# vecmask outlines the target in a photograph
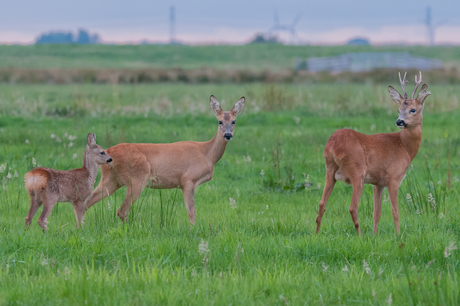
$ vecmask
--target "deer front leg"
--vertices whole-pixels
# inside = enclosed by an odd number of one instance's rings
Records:
[[[111,195],[118,189],[121,187],[117,182],[115,177],[115,173],[111,170],[102,174],[102,177],[100,182],[96,189],[92,192],[91,196],[87,200],[85,206],[85,210],[86,210],[104,198]]]
[[[42,203],[41,202],[39,199],[38,195],[37,195],[34,193],[30,193],[30,208],[28,213],[26,217],[25,218],[25,223],[26,229],[28,229],[36,212]]]
[[[380,220],[381,216],[381,205],[384,187],[377,186],[373,186],[373,191],[374,211],[374,229],[373,231],[376,236],[378,229],[378,224]]]
[[[328,170],[326,174],[326,178],[325,185],[322,197],[320,201],[319,206],[318,216],[316,220],[317,225],[316,234],[318,234],[320,230],[321,222],[323,215],[326,209],[326,205],[329,197],[335,185],[336,181],[334,176],[336,171],[332,171]]]
[[[190,223],[194,225],[196,220],[195,206],[194,201],[194,196],[196,187],[195,186],[192,182],[188,182],[184,184],[183,183],[182,190],[184,200],[187,210],[189,218]]]
[[[83,202],[79,200],[76,201],[72,203],[74,207],[74,211],[76,219],[76,228],[79,228],[81,224],[82,227],[84,223],[83,219],[84,219],[85,210],[85,206]]]
[[[117,214],[123,222],[127,222],[127,218],[131,206],[138,198],[145,187],[145,181],[141,180],[132,180],[128,186],[127,187],[127,191],[125,199],[120,207],[117,212]]]
[[[350,211],[351,216],[357,232],[361,236],[361,232],[358,219],[358,207],[360,198],[362,194],[363,187],[363,183],[364,183],[362,178],[360,178],[352,181],[353,189],[352,199],[349,211]]]
[[[392,208],[392,212],[394,220],[395,226],[395,230],[397,234],[400,234],[399,219],[399,218],[398,195],[400,182],[393,182],[395,181],[389,183],[388,190]]]

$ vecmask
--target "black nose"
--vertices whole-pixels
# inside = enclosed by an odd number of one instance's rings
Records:
[[[232,138],[232,134],[230,133],[226,133],[225,132],[224,137],[226,140],[231,140]]]
[[[109,163],[113,161],[113,159],[111,158],[109,159],[108,159],[107,163]]]
[[[407,125],[404,120],[399,119],[396,121],[396,125],[402,127],[400,126],[406,127]]]

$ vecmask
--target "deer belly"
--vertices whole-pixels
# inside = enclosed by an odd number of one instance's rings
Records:
[[[352,184],[349,178],[346,174],[345,172],[340,169],[338,169],[335,173],[335,178],[338,182],[339,180],[344,182],[348,185]]]

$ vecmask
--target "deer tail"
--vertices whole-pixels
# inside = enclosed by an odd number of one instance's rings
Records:
[[[26,189],[30,192],[45,189],[51,177],[50,173],[44,169],[40,168],[37,168],[25,174],[24,180]]]

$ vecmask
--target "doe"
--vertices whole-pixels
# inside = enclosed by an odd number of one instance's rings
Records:
[[[353,186],[352,200],[349,211],[358,234],[361,234],[358,218],[358,206],[364,184],[373,184],[374,216],[374,233],[376,235],[381,214],[381,205],[383,190],[387,186],[391,203],[396,233],[400,233],[399,221],[398,194],[399,188],[409,166],[419,150],[422,137],[422,114],[425,100],[430,93],[426,84],[422,86],[416,99],[414,95],[422,81],[421,71],[419,80],[415,75],[415,88],[409,100],[405,88],[407,71],[403,80],[399,77],[404,96],[400,94],[392,86],[388,87],[391,98],[399,105],[399,116],[395,124],[403,131],[395,133],[387,133],[367,135],[348,129],[341,129],[334,132],[325,146],[324,155],[326,166],[326,177],[324,191],[319,206],[316,235],[319,232],[322,218],[326,208],[326,204],[337,180],[341,180]]]
[[[228,142],[232,139],[235,127],[236,116],[241,113],[244,107],[245,98],[243,97],[238,100],[231,111],[223,111],[217,99],[211,95],[210,100],[210,106],[218,121],[217,133],[212,140],[205,142],[186,141],[166,144],[138,143],[121,143],[106,150],[113,158],[114,162],[110,165],[101,165],[102,174],[100,183],[87,201],[87,209],[91,206],[110,195],[123,186],[127,187],[126,197],[117,212],[122,221],[126,221],[131,205],[137,200],[144,188],[148,187],[158,189],[164,189],[181,188],[190,223],[195,224],[196,218],[194,199],[196,187],[212,179],[215,165],[223,156]]]
[[[77,221],[76,228],[83,224],[83,218],[85,210],[85,202],[92,192],[97,174],[99,165],[112,162],[112,158],[104,151],[102,147],[96,144],[96,138],[94,134],[89,133],[87,137],[87,144],[83,161],[83,167],[66,171],[63,171],[40,167],[33,170],[25,174],[25,185],[30,197],[30,209],[25,219],[25,224],[28,229],[35,214],[39,207],[43,204],[43,210],[38,220],[40,226],[45,232],[47,229],[47,219],[51,212],[54,206],[58,202],[71,202],[74,207],[74,211]]]

